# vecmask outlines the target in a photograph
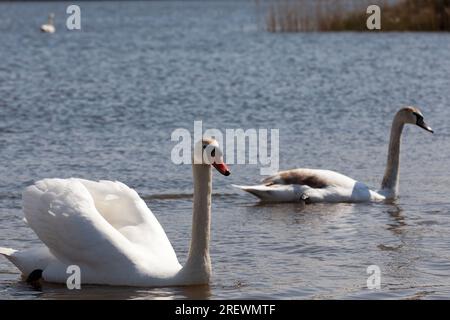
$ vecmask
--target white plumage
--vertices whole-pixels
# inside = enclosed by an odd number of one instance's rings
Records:
[[[25,275],[36,269],[43,269],[43,279],[52,282],[65,282],[68,276],[66,272],[67,267],[72,264],[78,265],[82,271],[83,283],[128,285],[141,285],[148,283],[158,284],[159,281],[174,275],[181,269],[174,251],[163,229],[150,210],[136,192],[120,182],[104,181],[96,182],[73,178],[71,179],[46,179],[26,188],[23,194],[23,210],[28,223],[48,249],[44,248],[27,252],[2,251]]]

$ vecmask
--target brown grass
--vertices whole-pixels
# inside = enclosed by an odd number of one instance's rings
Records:
[[[381,31],[450,31],[450,0],[400,0],[396,1],[378,0],[272,0],[267,7],[265,21],[266,30],[270,32],[297,32],[320,31],[367,31],[366,25],[367,15],[366,10],[369,5],[376,4],[381,7]]]

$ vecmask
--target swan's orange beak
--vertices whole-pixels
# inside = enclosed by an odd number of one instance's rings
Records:
[[[215,169],[221,173],[222,175],[229,176],[231,173],[228,167],[225,163],[217,163],[215,162],[211,165],[213,165]]]

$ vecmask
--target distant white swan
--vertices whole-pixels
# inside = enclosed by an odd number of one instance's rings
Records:
[[[0,253],[5,256],[27,277],[31,274],[48,282],[66,283],[68,276],[66,272],[69,265],[78,265],[81,271],[81,283],[134,286],[176,286],[205,284],[209,282],[211,271],[211,265],[209,251],[211,208],[211,166],[201,159],[206,150],[211,151],[210,163],[221,173],[226,176],[230,174],[227,166],[222,163],[222,156],[217,142],[212,139],[204,139],[195,145],[197,164],[193,164],[194,190],[192,230],[191,244],[187,261],[183,268],[179,263],[175,253],[162,227],[145,203],[134,190],[119,182],[105,181],[96,182],[79,179],[46,179],[26,188],[23,194],[23,208],[27,222],[45,245],[36,249],[29,249],[21,252],[6,248],[0,248]]]
[[[54,15],[55,14],[51,13],[48,18],[48,22],[45,24],[41,25],[40,29],[41,29],[42,32],[50,33],[54,33],[55,32],[54,21]]]
[[[279,172],[278,174],[267,178],[260,185],[250,186],[234,186],[252,194],[264,201],[279,202],[293,202],[302,201],[315,203],[318,202],[330,202],[334,203],[343,202],[361,202],[378,201],[395,199],[398,195],[399,173],[399,161],[401,138],[404,124],[415,124],[433,134],[433,130],[424,122],[423,116],[419,109],[412,107],[405,107],[398,111],[394,118],[391,130],[387,164],[384,177],[379,191],[372,191],[364,184],[346,176],[336,172],[327,170],[307,169],[297,169]]]

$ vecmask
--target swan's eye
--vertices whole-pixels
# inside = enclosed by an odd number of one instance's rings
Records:
[[[215,157],[215,148],[213,148],[213,150],[211,152],[211,156],[214,157]]]
[[[207,145],[204,145],[202,146],[203,150],[206,149]]]

